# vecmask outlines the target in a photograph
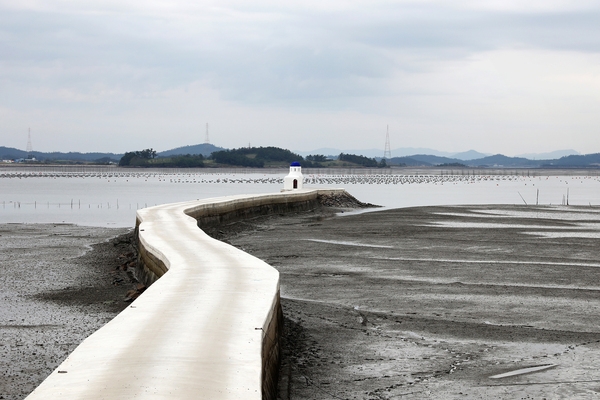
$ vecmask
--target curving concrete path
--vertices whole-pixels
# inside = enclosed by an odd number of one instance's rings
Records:
[[[198,221],[219,221],[250,215],[313,205],[319,193],[332,191],[302,190],[266,195],[233,196],[157,206],[137,211],[138,233],[140,252],[149,276],[159,280],[148,288],[132,305],[80,344],[68,357],[27,399],[246,399],[275,398],[276,383],[279,354],[278,338],[281,316],[279,301],[279,273],[261,260],[231,246],[210,237],[198,228]]]

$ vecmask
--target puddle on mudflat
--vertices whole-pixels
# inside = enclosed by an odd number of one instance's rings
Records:
[[[383,245],[378,245],[359,243],[355,242],[343,241],[330,240],[314,239],[303,239],[301,240],[316,242],[320,243],[335,244],[349,246],[361,247],[380,248],[393,248],[393,246]]]
[[[533,366],[522,368],[504,373],[491,376],[490,375],[490,379],[498,379],[515,376],[532,373],[541,371],[549,369],[558,366],[557,364],[545,364],[541,365]]]
[[[545,238],[590,238],[595,239],[600,238],[600,231],[598,232],[522,232],[522,233],[535,236],[539,236]]]
[[[558,230],[571,229],[578,229],[577,225],[570,226],[546,225],[537,225],[515,224],[494,223],[472,222],[448,221],[436,221],[431,223],[420,225],[423,226],[433,226],[453,228],[460,228],[493,229],[554,229]],[[585,226],[589,229],[591,226]],[[593,224],[585,224],[589,225]]]
[[[458,259],[434,258],[423,258],[401,257],[390,257],[372,256],[370,259],[400,261],[423,262],[452,263],[465,264],[498,264],[531,265],[542,265],[565,266],[576,266],[596,268],[600,268],[600,263],[569,262],[558,262],[538,261],[508,260],[497,260],[489,259],[485,260],[479,259],[480,260]]]
[[[476,209],[470,210],[473,214],[466,214],[463,216],[478,217],[498,217],[544,219],[555,219],[568,221],[573,220],[600,220],[600,210],[584,210],[573,208],[567,210],[558,208],[552,209],[552,208],[544,210],[534,208],[531,210],[513,210],[491,209],[492,210]]]

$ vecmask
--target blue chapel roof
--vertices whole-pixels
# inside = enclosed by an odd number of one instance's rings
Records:
[[[301,166],[299,162],[295,161],[291,163],[290,166]]]

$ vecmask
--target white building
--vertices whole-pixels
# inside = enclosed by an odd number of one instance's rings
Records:
[[[290,167],[290,171],[288,175],[284,179],[284,191],[303,189],[303,176],[301,172],[301,168],[300,163],[295,161],[291,163]]]

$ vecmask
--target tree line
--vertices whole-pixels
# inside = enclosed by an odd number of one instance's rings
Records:
[[[181,168],[204,167],[204,157],[201,155],[192,155],[188,154],[184,155],[179,155],[167,157],[161,157],[157,158],[157,152],[151,148],[139,151],[129,152],[125,153],[121,159],[120,158],[119,166],[168,168],[170,167]]]
[[[348,154],[340,153],[338,160],[343,161],[349,162],[371,168],[382,168],[387,166],[386,159],[381,159],[380,163],[374,158],[370,158],[360,155]]]
[[[141,167],[205,167],[207,162],[214,166],[225,165],[259,168],[267,166],[279,166],[296,161],[300,162],[301,166],[316,168],[329,166],[335,160],[329,160],[325,155],[309,155],[305,158],[289,150],[271,146],[267,147],[252,147],[217,151],[212,153],[210,157],[205,158],[201,155],[181,155],[165,157],[159,157],[153,148],[125,153],[119,162],[119,166]],[[343,161],[366,167],[386,167],[385,158],[378,162],[373,158],[357,155],[341,153],[338,157],[338,161]]]

